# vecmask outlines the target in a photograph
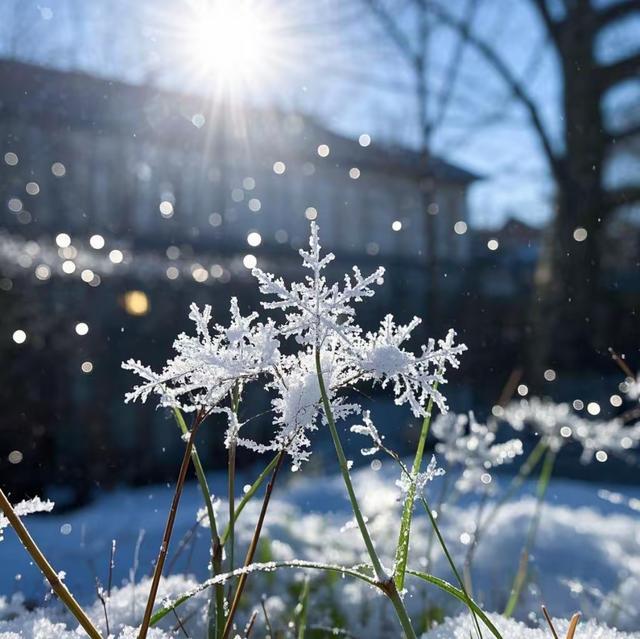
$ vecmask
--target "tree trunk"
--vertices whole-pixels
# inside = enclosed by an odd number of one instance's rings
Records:
[[[541,384],[545,368],[562,368],[576,370],[592,357],[597,346],[596,309],[602,289],[600,266],[600,246],[606,214],[602,174],[605,150],[603,118],[601,110],[601,91],[597,83],[596,64],[593,58],[594,29],[593,16],[589,11],[576,12],[569,17],[557,40],[562,68],[564,91],[564,153],[555,170],[555,178],[557,186],[555,219],[549,230],[536,275],[530,354],[531,384]]]

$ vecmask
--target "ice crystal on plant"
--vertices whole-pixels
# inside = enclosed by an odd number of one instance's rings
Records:
[[[54,507],[54,502],[47,500],[43,500],[37,496],[31,499],[21,501],[13,507],[15,513],[20,517],[26,516],[30,514],[45,512],[51,512]],[[10,522],[4,515],[0,513],[0,541],[3,541],[3,530],[9,526]]]
[[[495,443],[496,436],[494,424],[488,425],[478,423],[471,411],[468,415],[440,415],[433,424],[433,433],[440,440],[436,445],[436,451],[443,454],[448,464],[461,466],[463,471],[456,483],[456,488],[462,492],[485,489],[489,486],[491,478],[489,470],[512,461],[523,452],[521,439],[512,439],[503,443]]]
[[[640,445],[640,423],[628,427],[622,419],[613,419],[606,421],[586,419],[578,415],[565,403],[558,404],[546,399],[531,398],[510,404],[504,409],[502,417],[516,430],[523,430],[526,425],[531,426],[553,450],[557,451],[571,438],[583,447],[582,462],[589,463],[597,451],[604,451],[619,455]]]
[[[351,426],[350,430],[354,433],[370,437],[374,446],[368,448],[361,449],[361,454],[364,456],[369,456],[374,454],[382,448],[384,436],[381,436],[370,417],[370,412],[366,409],[362,414],[362,424],[358,424]]]
[[[134,359],[124,363],[123,367],[138,374],[144,381],[126,395],[126,401],[145,400],[153,393],[160,396],[160,405],[188,411],[223,412],[229,418],[224,444],[235,443],[258,452],[286,450],[292,458],[294,470],[310,457],[309,433],[318,428],[318,421],[326,419],[323,408],[319,372],[323,379],[331,410],[336,421],[361,412],[361,406],[348,400],[346,393],[358,382],[364,381],[393,389],[396,405],[408,404],[415,416],[426,416],[432,399],[443,412],[447,410],[445,398],[437,388],[446,382],[445,374],[447,366],[458,367],[458,356],[467,349],[464,345],[454,343],[455,333],[451,330],[443,340],[431,340],[416,353],[406,350],[403,346],[421,321],[416,317],[407,325],[398,325],[390,315],[383,320],[378,331],[365,334],[356,320],[355,304],[374,295],[373,285],[381,285],[384,269],[379,268],[366,277],[354,266],[352,275],[345,275],[343,285],[328,282],[323,272],[335,257],[330,253],[322,256],[317,224],[312,223],[308,250],[300,250],[303,266],[312,272],[303,281],[290,284],[257,268],[253,270],[261,293],[271,298],[261,304],[267,309],[284,311],[284,318],[278,325],[272,319],[260,324],[257,312],[242,317],[235,297],[231,302],[231,323],[227,326],[215,325],[211,331],[211,306],[201,311],[193,304],[189,318],[195,322],[196,336],[179,335],[173,344],[177,354],[158,374]],[[242,437],[237,412],[223,403],[232,391],[259,378],[274,395],[272,400],[275,434],[264,444]],[[280,353],[280,338],[294,337],[300,346],[298,352],[288,355]],[[321,361],[318,372],[316,357]]]
[[[321,394],[318,376],[315,367],[315,357],[312,348],[307,348],[297,354],[283,358],[279,370],[279,375],[275,375],[270,386],[277,393],[272,403],[276,417],[275,422],[279,428],[274,440],[276,447],[285,447],[292,458],[294,468],[298,468],[301,463],[308,460],[310,443],[307,432],[317,430],[317,420],[320,414],[325,421],[324,414],[321,410]],[[336,394],[338,390],[347,386],[354,375],[353,369],[341,356],[341,350],[336,339],[329,339],[320,358],[323,377],[333,415],[336,420],[345,419],[348,415],[360,412],[360,407],[357,403],[347,402]]]
[[[433,455],[425,471],[412,474],[408,474],[404,471],[401,476],[395,483],[400,489],[403,498],[407,496],[411,490],[413,485],[415,494],[421,495],[427,483],[431,481],[437,476],[441,476],[445,474],[445,470],[437,466],[437,461],[435,455]]]
[[[447,365],[456,369],[459,365],[459,355],[467,349],[464,344],[455,344],[455,331],[450,330],[444,340],[439,340],[436,347],[436,341],[431,338],[426,346],[422,345],[420,354],[416,355],[402,348],[402,344],[409,340],[414,329],[420,324],[421,320],[416,317],[407,325],[397,325],[392,315],[387,315],[376,333],[368,332],[365,339],[358,341],[357,355],[364,375],[384,387],[392,383],[396,405],[408,403],[415,417],[426,417],[429,399],[433,399],[442,412],[446,412],[447,408],[444,396],[437,390],[437,386],[446,383],[444,373]]]
[[[630,377],[625,381],[625,386],[624,391],[629,400],[633,401],[640,400],[640,374],[635,377],[636,378]]]
[[[517,431],[523,431],[527,425],[543,438],[552,450],[557,451],[564,445],[573,434],[582,419],[574,413],[569,405],[565,403],[556,403],[550,400],[534,397],[528,400],[524,399],[508,404],[504,409],[501,417]]]
[[[576,426],[575,438],[584,446],[581,458],[582,463],[589,463],[598,450],[614,454],[621,455],[640,444],[640,423],[629,427],[620,419],[614,419],[607,421],[592,421],[584,419]]]
[[[232,298],[230,307],[231,321],[229,326],[214,325],[212,334],[209,328],[212,314],[212,308],[207,304],[201,312],[195,304],[191,304],[189,318],[195,323],[196,337],[181,333],[173,344],[178,356],[168,361],[159,374],[131,358],[122,367],[139,375],[144,381],[124,397],[127,402],[137,400],[146,401],[151,393],[160,395],[160,405],[190,411],[201,409],[210,410],[229,394],[236,383],[253,379],[266,372],[277,363],[279,355],[279,343],[277,333],[272,322],[254,324],[258,314],[253,313],[246,317],[241,315],[236,298]]]
[[[303,266],[312,271],[312,276],[307,276],[303,282],[294,282],[288,287],[283,280],[254,267],[252,272],[259,282],[259,287],[262,294],[276,297],[277,301],[263,302],[263,306],[268,309],[279,309],[285,312],[286,318],[279,328],[283,336],[295,336],[300,343],[321,347],[328,335],[338,335],[348,344],[350,335],[361,332],[359,328],[354,322],[355,311],[353,303],[374,295],[372,285],[380,282],[384,274],[384,268],[380,267],[367,277],[363,277],[359,269],[353,266],[353,280],[348,274],[344,276],[344,285],[343,289],[336,283],[329,285],[322,272],[335,257],[331,252],[322,257],[317,224],[312,221],[308,252],[301,248],[299,253],[303,260]]]

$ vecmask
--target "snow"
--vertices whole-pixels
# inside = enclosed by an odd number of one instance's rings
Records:
[[[20,517],[36,513],[47,512],[51,512],[54,507],[54,503],[49,500],[42,501],[38,496],[31,499],[22,501],[17,504],[13,505],[14,512]],[[0,541],[2,541],[4,537],[4,529],[8,527],[10,524],[9,520],[2,514],[0,514]]]
[[[620,495],[615,504],[598,496],[603,487],[558,480],[550,488],[532,561],[532,581],[516,614],[531,626],[541,622],[539,613],[532,620],[527,615],[545,602],[554,616],[568,617],[579,609],[585,617],[632,631],[640,628],[640,552],[640,521],[624,503],[635,498],[630,489],[608,486],[608,494]],[[84,603],[92,602],[91,615],[100,625],[105,620],[101,604],[95,601],[95,575],[106,582],[112,539],[117,539],[113,593],[108,605],[112,634],[140,622],[151,564],[157,550],[171,494],[169,486],[147,489],[125,490],[105,496],[83,510],[66,514],[32,515],[26,524],[57,570],[66,570],[68,587]],[[297,558],[352,567],[366,558],[358,532],[347,524],[352,518],[340,476],[291,475],[287,485],[277,485],[264,528],[268,545],[258,552],[257,560],[279,561]],[[60,622],[76,628],[59,605],[48,600],[48,588],[9,529],[0,545],[0,592],[6,597],[0,605],[0,638],[77,638],[61,630]],[[474,595],[488,611],[502,609],[535,503],[529,494],[500,511],[495,524],[478,547],[473,572]],[[312,587],[314,604],[311,622],[331,626],[330,609],[337,609],[349,630],[372,638],[397,636],[393,612],[385,600],[367,585],[346,577]],[[365,469],[354,471],[354,480],[373,538],[388,566],[392,561],[400,510],[399,491],[392,486],[398,467],[385,460],[381,472]],[[208,578],[208,533],[199,527],[194,548],[184,552],[171,570],[178,574],[163,581],[159,600],[178,596]],[[270,616],[286,618],[297,602],[285,593],[300,579],[301,569],[255,574],[248,580],[247,601],[256,606],[263,591],[271,595]],[[464,532],[473,530],[478,497],[469,495],[441,515],[442,530],[459,562],[466,546],[459,541]],[[426,607],[438,606],[451,615],[461,613],[461,606],[434,588],[412,578],[407,583],[406,604],[413,619],[420,618]],[[168,561],[185,533],[192,527],[201,504],[196,484],[186,485]],[[424,570],[428,543],[428,521],[418,508],[412,530],[411,566]],[[206,608],[202,599],[186,602],[178,610],[192,637],[198,638]],[[250,503],[237,524],[239,545],[248,544],[260,503]],[[640,639],[640,633],[624,636],[584,623],[578,627],[577,639],[590,638]],[[455,619],[427,639],[466,637],[463,619]],[[505,638],[549,638],[551,633],[516,628],[511,622],[504,622]],[[440,553],[434,552],[434,573],[453,581]],[[20,591],[37,607],[35,612],[26,612],[12,592]],[[140,529],[147,530],[141,546],[138,572],[132,570]],[[223,492],[224,476],[211,474],[209,482],[215,494]],[[437,478],[426,487],[430,498],[438,494],[441,479]],[[163,629],[171,629],[178,621],[169,614]],[[312,581],[326,579],[316,571],[309,572]],[[237,478],[239,487],[255,475]],[[218,511],[222,518],[227,509],[223,501]],[[70,535],[60,533],[65,524],[71,527]]]
[[[466,616],[447,620],[437,628],[423,635],[421,639],[469,639],[470,635],[475,637],[473,622]],[[552,635],[548,627],[537,629],[529,628],[522,623],[516,621],[497,618],[495,625],[504,637],[510,639],[551,639]],[[640,634],[621,632],[591,621],[577,625],[576,639],[636,639]],[[560,637],[565,637],[569,621],[561,619],[553,619],[554,626]]]

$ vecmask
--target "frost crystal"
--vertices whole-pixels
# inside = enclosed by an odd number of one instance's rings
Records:
[[[640,423],[633,426],[626,426],[621,419],[614,419],[604,422],[596,422],[583,419],[576,429],[575,437],[583,445],[583,452],[581,458],[582,463],[589,463],[598,451],[603,451],[618,455],[622,455],[631,449],[637,447],[640,443]]]
[[[545,440],[551,449],[556,451],[560,449],[574,433],[577,426],[583,420],[572,411],[568,404],[564,403],[557,404],[549,400],[534,397],[529,400],[524,399],[517,402],[513,402],[505,407],[501,417],[516,430],[521,431],[528,425]]]
[[[446,368],[459,366],[458,356],[467,348],[454,343],[455,332],[450,331],[444,340],[430,340],[417,354],[402,348],[420,322],[417,317],[405,326],[396,324],[390,315],[385,318],[377,332],[365,334],[356,321],[355,303],[374,295],[373,285],[382,283],[384,269],[379,268],[366,277],[354,266],[352,275],[345,275],[343,284],[328,283],[323,271],[335,257],[331,253],[322,256],[317,224],[312,223],[308,250],[300,250],[303,266],[311,272],[303,281],[289,284],[257,268],[253,270],[261,293],[272,298],[262,303],[265,308],[283,310],[284,318],[278,325],[272,320],[259,324],[257,312],[243,318],[234,297],[231,302],[231,321],[229,326],[216,325],[210,331],[211,307],[207,305],[202,311],[192,304],[190,318],[195,322],[196,336],[179,335],[173,344],[177,354],[158,374],[134,359],[124,363],[123,367],[138,374],[144,381],[126,395],[126,401],[145,400],[152,394],[160,395],[160,405],[186,411],[225,412],[228,418],[225,445],[234,443],[258,452],[286,450],[292,459],[294,470],[310,457],[309,433],[317,429],[319,420],[325,420],[316,361],[317,355],[330,406],[336,421],[361,412],[361,406],[348,400],[344,395],[358,382],[369,382],[393,389],[396,405],[408,404],[415,416],[426,416],[432,399],[443,413],[447,409],[445,398],[437,388],[445,383]],[[275,433],[265,444],[241,437],[242,424],[224,402],[233,390],[258,379],[275,395],[271,401]],[[296,353],[285,355],[280,352],[280,338],[293,337],[300,346]],[[371,437],[375,429],[367,413],[364,422]],[[382,440],[375,430],[374,446]]]
[[[138,374],[144,381],[124,397],[126,402],[137,400],[146,401],[151,393],[160,395],[160,405],[190,411],[201,409],[210,410],[229,394],[236,383],[251,380],[268,371],[277,363],[279,356],[279,343],[275,327],[272,322],[253,324],[257,317],[256,312],[244,318],[240,312],[236,298],[231,298],[231,324],[227,327],[215,325],[212,334],[209,329],[212,310],[207,304],[201,312],[195,304],[191,305],[189,318],[195,323],[196,336],[179,335],[173,344],[178,356],[167,362],[161,373],[156,373],[139,362],[131,359],[123,364],[123,368]]]
[[[15,505],[13,508],[16,514],[21,517],[31,514],[42,512],[52,512],[55,503],[47,499],[43,501],[40,497],[35,497],[28,500],[24,500]],[[0,513],[0,541],[4,540],[3,530],[9,526],[10,522],[4,515]]]
[[[383,445],[384,436],[381,436],[370,417],[370,411],[363,411],[362,416],[363,424],[359,424],[351,426],[351,432],[370,437],[372,441],[373,445],[371,448],[365,448],[361,449],[361,454],[364,456],[369,456],[374,454],[380,450]]]
[[[337,282],[329,286],[322,272],[335,257],[331,252],[322,257],[318,233],[318,226],[312,221],[308,252],[300,248],[299,253],[303,259],[303,266],[312,271],[312,276],[307,276],[304,282],[292,283],[289,289],[281,278],[277,280],[272,274],[266,273],[255,267],[252,272],[259,282],[260,293],[275,296],[278,301],[264,302],[263,306],[268,309],[280,309],[286,313],[286,319],[279,329],[284,336],[295,336],[300,343],[318,347],[322,346],[329,335],[338,335],[348,344],[351,334],[357,334],[361,331],[354,321],[355,311],[352,304],[375,294],[370,286],[379,282],[384,274],[384,268],[380,267],[367,277],[363,277],[358,268],[353,266],[353,281],[349,275],[344,275],[344,288],[341,290]]]
[[[494,426],[481,424],[476,421],[474,414],[470,411],[469,415],[441,415],[434,421],[432,433],[441,441],[436,446],[436,451],[443,454],[448,464],[461,466],[463,471],[456,483],[457,490],[463,492],[487,490],[491,482],[490,470],[512,461],[523,452],[522,442],[518,439],[513,439],[503,443],[494,443],[496,436]]]
[[[404,471],[399,479],[394,483],[400,488],[403,498],[407,496],[413,485],[416,495],[421,495],[427,483],[437,477],[445,474],[445,470],[438,467],[435,455],[433,455],[425,471],[410,476]]]
[[[413,330],[422,322],[416,316],[407,326],[396,325],[392,315],[386,315],[377,333],[367,333],[366,338],[359,341],[357,353],[364,376],[380,384],[384,388],[392,382],[396,405],[408,403],[415,417],[426,417],[429,399],[433,399],[443,413],[447,410],[446,402],[442,394],[437,390],[437,386],[446,383],[444,372],[447,365],[457,368],[459,364],[458,356],[466,350],[465,344],[454,345],[455,332],[451,329],[444,340],[439,340],[437,349],[434,340],[429,340],[428,346],[422,346],[420,355],[416,355],[402,348],[402,344],[410,338]]]
[[[640,400],[640,373],[635,379],[631,377],[627,378],[625,382],[625,393],[628,398],[633,401]]]
[[[516,430],[523,430],[526,425],[530,426],[544,438],[552,450],[559,450],[570,438],[576,441],[583,447],[582,462],[589,463],[598,451],[604,451],[620,455],[640,444],[640,423],[628,427],[621,418],[607,421],[598,421],[586,419],[578,415],[565,403],[557,404],[551,401],[533,398],[508,405],[504,410],[502,417]]]

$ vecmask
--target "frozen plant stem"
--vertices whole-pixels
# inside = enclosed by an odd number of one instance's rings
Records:
[[[500,497],[492,507],[486,517],[480,518],[477,526],[465,560],[465,565],[471,568],[476,551],[484,534],[492,524],[497,514],[508,501],[517,491],[535,468],[547,449],[547,444],[544,439],[540,439],[520,468],[518,474],[513,478],[504,494]]]
[[[482,632],[480,628],[476,613],[473,607],[471,597],[466,589],[465,584],[458,571],[451,555],[447,547],[436,520],[430,508],[428,503],[424,497],[420,494],[419,498],[427,514],[434,532],[437,537],[446,558],[454,575],[458,582],[466,603],[473,617],[477,632],[480,639],[482,639]]]
[[[183,489],[196,434],[204,416],[201,411],[197,413],[183,457],[170,509],[167,520],[159,553],[157,558],[145,611],[139,633],[138,639],[146,639],[153,609],[172,533],[179,503]]]
[[[323,406],[338,459],[339,465],[359,530],[370,557],[379,586],[391,601],[407,639],[417,639],[412,626],[411,621],[397,589],[394,579],[388,576],[382,566],[369,533],[357,500],[350,476],[347,462],[336,427],[322,372],[319,347],[315,347],[315,359],[316,369]]]
[[[255,530],[245,558],[244,567],[248,567],[253,561],[264,522],[275,482],[285,456],[285,451],[283,448],[278,455],[276,464],[271,478],[266,489],[261,510]],[[227,639],[233,627],[233,622],[246,582],[248,576],[248,572],[243,572],[240,576],[222,635],[222,639]]]
[[[228,497],[229,519],[229,561],[228,572],[233,571],[234,567],[235,533],[235,485],[236,463],[236,438],[234,434],[229,443],[228,462]],[[234,415],[237,419],[240,398],[240,390],[237,382],[233,388],[231,399],[231,408]]]
[[[202,464],[195,446],[192,446],[191,458],[202,494],[210,524],[211,538],[211,577],[222,573],[222,546],[220,542],[214,510],[210,492]],[[215,586],[215,598],[211,597],[208,624],[209,639],[214,639],[224,626],[224,586],[220,584]],[[179,408],[174,408],[173,412],[177,423],[183,435],[187,436],[189,431],[183,416]]]
[[[416,493],[416,485],[414,481],[410,481],[409,488],[404,504],[397,546],[395,561],[396,568],[395,579],[397,588],[402,591],[404,587],[405,575],[408,557],[410,537],[411,522],[413,514],[414,504]],[[433,408],[433,396],[431,396],[427,406],[426,414],[423,420],[421,431],[411,473],[411,479],[416,478],[420,471],[426,442],[428,436],[431,420]],[[434,391],[437,390],[437,382],[434,386]]]
[[[82,627],[91,639],[102,639],[101,635],[53,568],[30,535],[3,491],[0,488],[0,508],[12,526],[24,547],[31,556],[37,566],[49,582],[53,590]]]
[[[526,541],[520,559],[519,567],[514,580],[510,596],[504,612],[504,617],[511,617],[517,605],[524,585],[526,581],[528,570],[529,556],[535,542],[541,516],[544,499],[552,474],[556,456],[556,452],[549,448],[546,453],[537,486],[535,511],[530,524]]]

